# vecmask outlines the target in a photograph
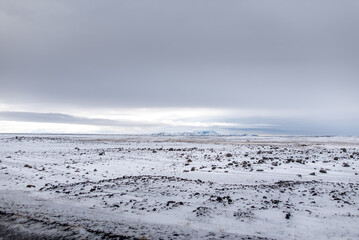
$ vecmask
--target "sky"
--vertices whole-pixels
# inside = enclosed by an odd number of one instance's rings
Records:
[[[61,0],[57,1],[39,0],[1,0],[0,5],[0,133],[97,133],[140,134],[205,130],[213,130],[223,134],[236,134],[251,133],[269,135],[359,135],[359,1],[355,0],[197,0],[96,0]]]

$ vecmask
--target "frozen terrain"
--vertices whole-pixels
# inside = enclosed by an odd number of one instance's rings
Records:
[[[235,137],[213,136],[122,136],[100,135],[20,135],[2,134],[0,138],[0,239],[54,239],[58,238],[73,239],[111,239],[289,239],[359,239],[359,138],[353,137]]]

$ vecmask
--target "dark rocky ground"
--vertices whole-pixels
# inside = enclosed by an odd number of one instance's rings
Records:
[[[1,136],[0,141],[0,239],[221,239],[359,239],[359,175],[359,138],[259,138],[249,139],[225,137],[146,137],[70,136]]]

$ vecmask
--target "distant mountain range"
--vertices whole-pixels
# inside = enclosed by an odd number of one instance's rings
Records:
[[[212,136],[223,135],[211,130],[206,130],[202,131],[184,132],[169,133],[165,132],[155,133],[151,135],[155,136]],[[241,134],[237,134],[233,135],[232,134],[228,136],[259,136],[257,135]]]
[[[206,130],[204,131],[198,131],[188,132],[184,132],[168,133],[164,132],[152,134],[152,135],[157,136],[211,136],[220,135],[216,132],[211,130]]]

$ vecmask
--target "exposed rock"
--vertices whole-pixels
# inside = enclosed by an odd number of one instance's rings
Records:
[[[101,156],[105,155],[105,152],[103,151],[102,150],[99,154],[99,156]]]
[[[28,168],[32,168],[32,166],[27,164],[25,164],[24,167]]]

